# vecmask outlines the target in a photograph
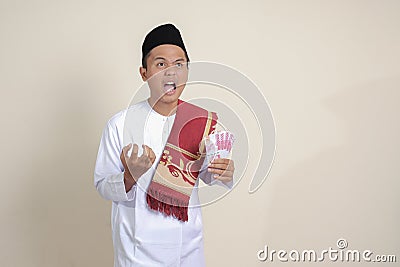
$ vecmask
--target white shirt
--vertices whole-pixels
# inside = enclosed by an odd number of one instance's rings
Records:
[[[149,209],[146,202],[147,187],[151,181],[174,121],[176,114],[166,117],[153,110],[146,99],[114,115],[108,122],[104,129],[99,147],[94,174],[94,184],[102,197],[112,201],[111,221],[114,250],[114,267],[145,266],[183,266],[198,267],[205,266],[203,247],[202,217],[200,206],[192,207],[199,202],[197,185],[200,179],[197,179],[190,198],[188,212],[188,222],[182,222],[177,219]],[[147,144],[155,153],[156,159],[151,168],[143,174],[129,192],[125,192],[124,178],[123,173],[124,169],[120,159],[122,148],[129,143],[136,143],[139,147],[139,155],[143,154],[141,144]],[[199,178],[208,184],[216,184],[231,189],[234,181],[227,183],[214,179],[205,167],[199,174]]]

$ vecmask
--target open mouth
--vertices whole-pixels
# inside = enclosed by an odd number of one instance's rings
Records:
[[[166,83],[163,86],[163,87],[165,94],[170,95],[174,94],[176,90],[176,83],[172,81],[170,81]]]

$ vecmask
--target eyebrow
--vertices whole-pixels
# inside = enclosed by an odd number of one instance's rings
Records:
[[[155,56],[154,61],[159,60],[167,60],[163,57],[157,56],[159,57],[156,57]],[[184,58],[180,58],[176,59],[173,63],[180,61],[184,61]]]

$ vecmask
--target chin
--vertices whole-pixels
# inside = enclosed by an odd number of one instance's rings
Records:
[[[164,95],[164,96],[160,98],[160,102],[171,104],[175,102],[179,99],[179,96],[168,96]]]

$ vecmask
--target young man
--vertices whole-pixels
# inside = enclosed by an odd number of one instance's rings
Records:
[[[215,159],[209,164],[204,159],[204,139],[216,130],[217,120],[216,114],[179,99],[187,81],[189,58],[178,28],[171,24],[165,24],[157,27],[147,34],[142,46],[142,64],[140,71],[141,78],[148,83],[151,95],[148,99],[135,104],[113,116],[108,122],[103,132],[97,157],[94,176],[94,183],[101,196],[112,201],[112,212],[111,217],[115,267],[140,266],[205,266],[203,247],[202,220],[197,188],[200,177],[206,184],[217,184],[232,189],[234,166],[232,159]]]

